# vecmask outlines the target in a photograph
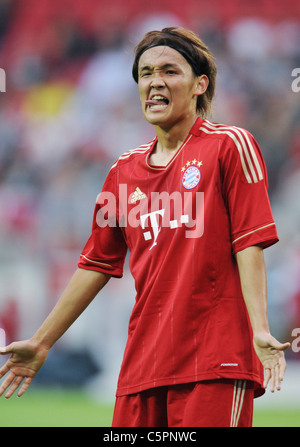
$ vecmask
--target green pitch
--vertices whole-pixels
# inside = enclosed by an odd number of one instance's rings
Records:
[[[286,407],[288,408],[261,410],[255,410],[254,415],[253,426],[256,427],[300,427],[300,408],[296,409],[290,408]]]
[[[73,391],[43,390],[28,390],[27,393],[20,398],[13,396],[7,400],[1,396],[0,401],[0,427],[109,427],[111,424],[113,409],[113,405],[108,405],[100,404],[88,398],[85,393]]]
[[[8,400],[2,397],[0,400],[0,427],[110,427],[112,418],[113,409],[113,405],[106,405],[98,403],[92,400],[85,394],[79,391],[68,391],[46,390],[30,389],[25,395],[20,398],[14,396]],[[286,408],[267,410],[255,410],[254,417],[254,427],[300,427],[300,408],[296,409]]]

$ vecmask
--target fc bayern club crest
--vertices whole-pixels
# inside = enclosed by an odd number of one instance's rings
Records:
[[[182,177],[182,183],[185,189],[191,189],[195,188],[198,184],[200,180],[201,176],[199,168],[193,165],[185,169],[185,170]]]

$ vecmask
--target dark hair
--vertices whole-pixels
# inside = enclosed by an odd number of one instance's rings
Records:
[[[179,27],[169,27],[158,31],[151,31],[146,34],[137,46],[135,50],[135,57],[132,69],[132,74],[135,82],[138,82],[138,66],[141,55],[147,50],[156,46],[168,46],[179,52],[187,61],[191,67],[195,75],[198,76],[205,74],[209,80],[209,84],[207,89],[204,94],[200,95],[197,100],[197,111],[204,117],[211,112],[211,103],[214,96],[217,70],[213,56],[202,40],[192,31]]]

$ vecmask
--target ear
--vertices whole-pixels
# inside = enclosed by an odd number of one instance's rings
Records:
[[[203,94],[204,94],[207,89],[209,84],[209,80],[207,76],[205,75],[201,75],[196,78],[196,88],[195,95],[199,96]]]

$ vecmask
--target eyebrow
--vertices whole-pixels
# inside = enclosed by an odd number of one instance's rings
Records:
[[[179,68],[178,64],[172,63],[167,63],[158,68],[160,69],[158,70],[165,70],[169,68]],[[153,71],[154,69],[154,67],[150,65],[145,65],[140,68],[139,72],[148,71]]]

